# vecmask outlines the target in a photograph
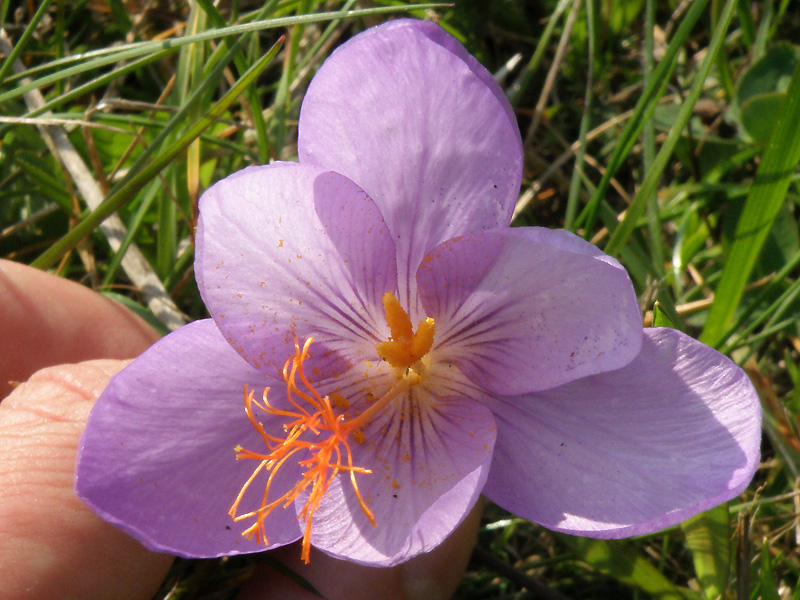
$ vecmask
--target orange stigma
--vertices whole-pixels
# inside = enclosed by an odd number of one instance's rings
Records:
[[[362,511],[373,526],[377,524],[357,485],[356,474],[371,474],[371,470],[354,465],[349,443],[351,438],[357,443],[364,443],[364,434],[360,428],[391,400],[407,388],[414,381],[400,381],[355,418],[347,419],[343,412],[336,413],[333,406],[346,409],[348,401],[334,392],[331,397],[320,395],[309,381],[303,370],[303,363],[309,356],[308,350],[314,338],[308,338],[302,348],[295,339],[295,353],[286,362],[283,369],[288,399],[293,408],[285,410],[274,408],[267,399],[268,387],[262,394],[262,403],[255,399],[252,390],[244,389],[245,411],[251,423],[261,436],[268,450],[265,454],[247,450],[238,445],[236,459],[256,459],[259,463],[240,491],[228,513],[236,522],[252,518],[256,521],[242,533],[246,538],[268,545],[264,523],[269,514],[278,507],[287,508],[303,493],[308,490],[308,497],[298,516],[304,523],[301,558],[308,564],[309,560],[313,516],[325,495],[332,480],[340,472],[347,473]],[[301,450],[303,455],[294,459],[305,470],[299,480],[291,488],[276,499],[270,499],[270,492],[276,473]],[[236,515],[242,497],[261,472],[268,473],[260,508],[243,514]],[[283,428],[286,437],[277,437],[266,432],[263,425],[254,414],[255,407],[273,418],[286,419]]]
[[[434,319],[426,318],[418,325],[416,333],[412,328],[412,323],[409,316],[393,293],[387,292],[382,299],[387,323],[390,329],[390,340],[378,343],[376,347],[379,356],[394,367],[405,370],[416,363],[432,349],[434,338]]]

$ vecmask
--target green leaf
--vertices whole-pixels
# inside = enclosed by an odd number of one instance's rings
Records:
[[[652,327],[663,327],[676,328],[672,321],[667,315],[662,306],[660,302],[655,302],[653,310],[653,314]]]
[[[610,30],[615,34],[619,34],[629,28],[641,12],[644,6],[644,0],[628,0],[625,2],[619,2],[615,0],[602,0],[600,13]]]
[[[729,252],[700,341],[716,347],[723,341],[722,335],[732,324],[746,284],[773,223],[784,201],[790,183],[800,159],[800,63],[797,64],[786,97],[777,116],[771,137],[760,164],[737,225],[733,243]]]
[[[786,94],[782,92],[771,92],[751,96],[742,104],[740,119],[742,125],[749,136],[757,143],[761,145],[767,145],[774,124],[775,116],[778,112],[785,98]]]
[[[772,48],[761,58],[752,64],[742,75],[737,82],[736,100],[740,107],[750,98],[757,95],[774,92],[785,92],[800,55],[800,49],[789,44],[783,43]]]
[[[778,271],[793,257],[800,247],[800,234],[797,221],[793,213],[793,207],[788,206],[787,203],[782,203],[768,235],[756,268],[759,276],[771,274]]]
[[[678,587],[671,582],[643,556],[637,550],[630,542],[598,540],[564,535],[558,537],[573,549],[577,559],[587,564],[596,570],[629,585],[633,586],[661,600],[684,600],[699,598],[695,593],[687,589]]]
[[[727,503],[719,506],[696,516],[684,522],[681,526],[686,537],[686,544],[692,554],[696,575],[706,600],[715,600],[721,597],[727,589],[731,562],[730,533],[730,518]]]

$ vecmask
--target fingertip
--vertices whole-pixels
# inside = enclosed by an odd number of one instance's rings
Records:
[[[13,388],[10,382],[26,381],[36,370],[55,364],[71,363],[100,358],[131,358],[140,353],[159,338],[158,334],[140,318],[124,307],[79,284],[18,263],[0,259],[0,329],[3,333],[3,342],[0,346],[0,398],[10,393]]]
[[[77,498],[73,489],[75,458],[81,433],[92,405],[112,374],[125,365],[124,361],[100,360],[81,364],[52,367],[38,372],[14,390],[0,405],[0,540],[0,576],[4,600],[27,598],[114,598],[147,600],[157,590],[173,560],[171,556],[149,552],[133,539],[100,519]]]
[[[455,531],[437,548],[394,567],[369,567],[334,558],[312,548],[310,564],[305,565],[300,559],[300,550],[297,542],[268,553],[305,580],[327,600],[370,600],[377,597],[386,600],[445,600],[452,597],[463,575],[475,544],[482,514],[483,502],[482,498]],[[306,589],[269,564],[265,563],[258,567],[256,573],[241,590],[236,600],[319,600],[320,596]]]
[[[477,539],[484,503],[482,496],[462,523],[442,544],[430,552],[416,557],[400,565],[403,587],[409,600],[446,600],[452,597],[466,569]]]

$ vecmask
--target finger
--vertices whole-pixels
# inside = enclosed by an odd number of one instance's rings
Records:
[[[81,364],[52,367],[38,372],[0,404],[0,541],[0,576],[4,600],[35,598],[149,599],[158,588],[173,560],[171,556],[149,552],[137,542],[98,517],[77,498],[73,488],[75,460],[79,438],[92,405],[112,374],[125,365],[124,361],[100,360]]]
[[[38,369],[55,364],[70,363],[97,358],[133,358],[158,339],[158,335],[141,319],[122,306],[78,284],[17,263],[0,260],[0,330],[4,340],[0,347],[0,399],[11,391],[10,381],[24,381]]]
[[[459,527],[437,548],[394,567],[387,568],[369,567],[333,558],[312,548],[310,561],[307,566],[300,559],[300,550],[297,543],[269,553],[307,581],[328,600],[369,600],[375,598],[386,600],[445,600],[452,596],[465,570],[475,544],[483,503],[479,502]],[[277,571],[267,564],[260,566],[253,578],[244,586],[236,600],[319,600],[319,596],[305,589],[297,583],[285,577],[276,578]]]

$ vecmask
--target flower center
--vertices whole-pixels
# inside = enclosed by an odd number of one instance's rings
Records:
[[[295,353],[286,362],[282,372],[291,409],[280,409],[271,405],[267,397],[270,388],[264,390],[261,403],[254,398],[254,392],[244,387],[245,410],[248,418],[265,443],[268,452],[256,452],[236,446],[236,459],[254,459],[259,463],[241,489],[229,511],[234,522],[252,518],[255,522],[242,533],[246,538],[268,545],[265,522],[269,514],[278,507],[288,508],[301,494],[307,494],[306,500],[297,517],[304,522],[301,558],[308,564],[313,517],[335,476],[341,472],[347,473],[361,509],[374,527],[377,523],[359,490],[355,474],[370,474],[372,470],[354,465],[350,440],[360,444],[364,442],[363,427],[393,399],[420,381],[418,361],[431,349],[433,341],[433,319],[425,319],[413,333],[410,319],[393,294],[388,293],[382,298],[391,332],[391,340],[377,344],[378,354],[397,369],[403,369],[404,373],[390,390],[355,417],[348,418],[349,401],[337,393],[322,396],[309,381],[302,367],[313,339],[308,338],[302,348],[295,339]],[[294,459],[303,470],[301,477],[290,489],[274,500],[270,499],[270,491],[278,471],[300,451],[303,455]],[[268,474],[260,508],[237,516],[239,504],[256,477],[262,472]],[[272,418],[285,420],[282,437],[267,432],[255,414],[256,408]],[[334,406],[340,409],[340,413],[334,412]]]

